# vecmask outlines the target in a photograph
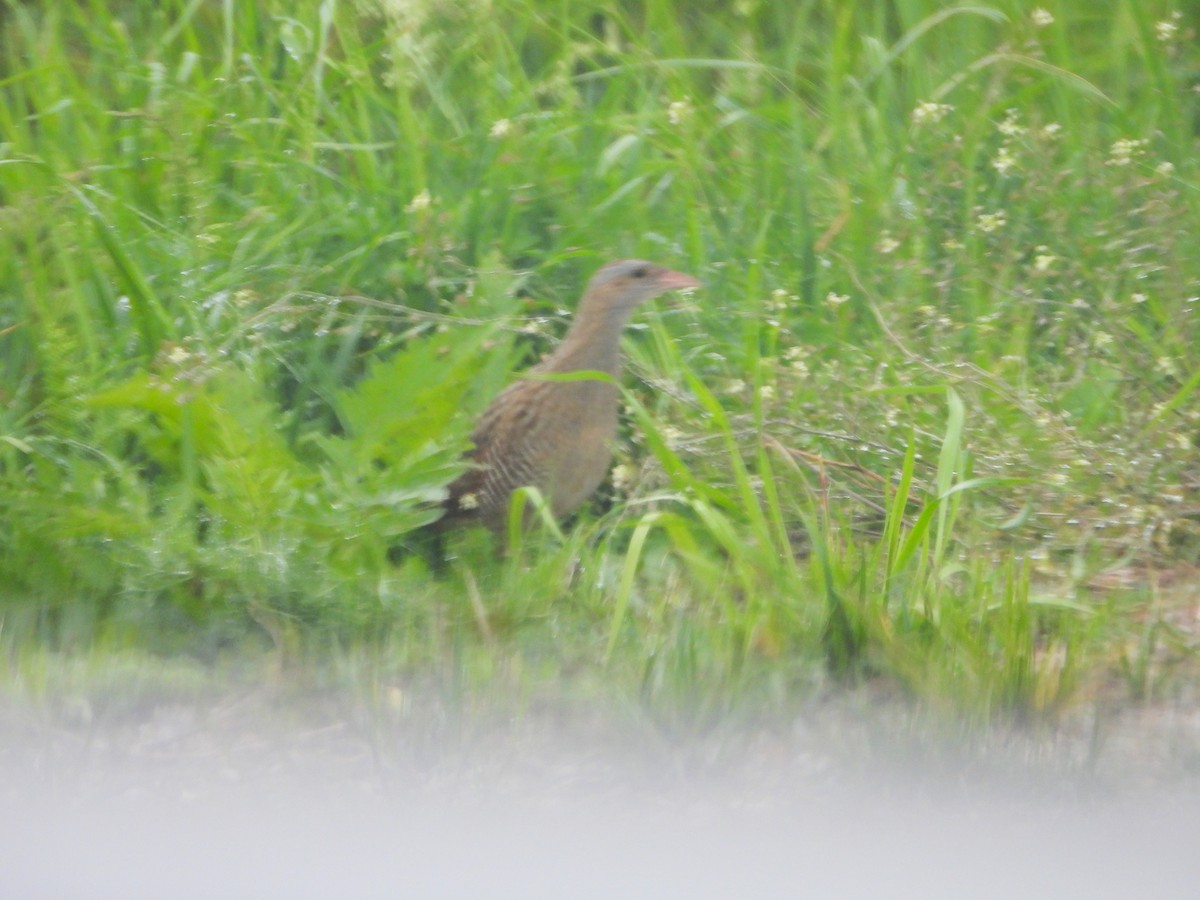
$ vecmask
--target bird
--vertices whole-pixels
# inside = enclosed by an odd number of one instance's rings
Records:
[[[506,531],[512,494],[521,487],[532,486],[544,497],[554,517],[561,520],[575,512],[603,482],[611,462],[618,421],[621,332],[637,306],[667,291],[700,288],[703,282],[693,277],[644,260],[624,259],[601,266],[588,283],[571,325],[556,351],[502,391],[480,416],[469,439],[473,446],[464,457],[471,467],[449,485],[442,518],[434,524],[438,532],[471,524],[482,524],[501,537]],[[554,379],[572,373],[585,373],[574,379]],[[603,373],[590,379],[586,373]]]

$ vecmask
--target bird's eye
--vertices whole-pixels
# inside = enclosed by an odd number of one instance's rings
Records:
[[[634,269],[632,273],[632,277],[639,279],[646,277],[647,271],[645,267],[639,267]]]

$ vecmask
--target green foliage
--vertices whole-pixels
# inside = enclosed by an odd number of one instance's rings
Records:
[[[948,7],[933,2],[672,4],[399,3],[3,4],[0,32],[0,632],[7,644],[125,641],[173,651],[245,646],[264,627],[280,650],[368,634],[405,669],[441,673],[467,690],[508,665],[537,681],[602,679],[610,691],[717,714],[742,697],[780,706],[827,678],[897,684],[925,702],[975,714],[1056,712],[1114,676],[1136,697],[1160,697],[1195,669],[1196,637],[1168,626],[1174,601],[1152,574],[1134,591],[1097,588],[1129,573],[1185,572],[1200,556],[1195,453],[1200,443],[1196,143],[1197,22],[1159,2],[1057,3],[1051,14],[1012,5]],[[446,578],[434,580],[416,555],[393,566],[388,552],[437,516],[436,501],[457,472],[474,412],[540,349],[597,264],[625,254],[660,259],[704,277],[702,292],[639,312],[628,342],[627,429],[612,497],[567,527],[518,528],[539,498],[518,498],[506,562],[496,562],[484,535],[456,536]]]

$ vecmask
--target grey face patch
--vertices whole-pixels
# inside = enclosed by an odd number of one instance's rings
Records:
[[[649,283],[653,281],[658,274],[664,271],[663,267],[644,261],[636,260],[623,260],[610,263],[601,268],[592,279],[592,286],[598,287],[625,279],[635,282],[642,281]]]

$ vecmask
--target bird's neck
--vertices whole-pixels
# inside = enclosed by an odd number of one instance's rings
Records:
[[[594,307],[585,302],[581,304],[575,319],[557,350],[544,364],[543,370],[553,372],[566,372],[592,370],[608,373],[615,378],[619,375],[620,361],[620,339],[621,333],[630,316],[631,310],[626,308]]]

